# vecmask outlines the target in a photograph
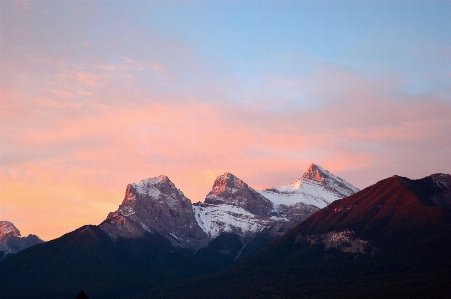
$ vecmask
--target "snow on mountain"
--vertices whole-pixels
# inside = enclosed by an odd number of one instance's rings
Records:
[[[31,234],[26,237],[22,237],[19,230],[14,226],[14,224],[8,221],[0,221],[0,251],[6,254],[13,254],[36,244],[43,243],[44,241],[40,239],[40,238],[36,236]]]
[[[250,239],[259,232],[269,227],[277,225],[279,219],[275,218],[273,203],[249,186],[243,181],[232,174],[227,172],[216,179],[212,188],[203,203],[199,202],[194,204],[193,207],[196,219],[199,225],[211,240],[215,238],[224,232],[237,234],[242,238]]]
[[[114,239],[118,237],[133,238],[140,238],[146,233],[157,233],[167,238],[174,246],[188,248],[195,250],[208,245],[209,242],[224,232],[238,234],[245,244],[262,231],[268,231],[275,236],[281,234],[294,225],[335,200],[349,195],[359,190],[358,189],[313,163],[303,177],[292,184],[263,191],[256,191],[240,179],[228,172],[217,177],[210,192],[206,196],[205,201],[193,204],[165,175],[144,180],[137,184],[128,184],[124,199],[118,210],[109,214],[105,221],[100,224],[100,228],[106,232]]]
[[[235,233],[241,236],[257,233],[271,225],[273,221],[264,218],[251,213],[240,207],[227,204],[222,204],[216,205],[203,203],[205,204],[197,204],[193,205],[195,216],[198,224],[208,235],[210,239],[213,239],[220,235],[222,232]]]
[[[308,205],[315,206],[321,209],[325,207],[333,201],[349,196],[359,191],[359,189],[340,178],[332,174],[318,165],[311,164],[308,170],[304,173],[302,177],[293,183],[288,185],[259,191],[261,195],[269,199],[275,206],[276,211],[280,205],[289,206],[301,203]]]
[[[19,237],[21,236],[20,232],[11,222],[7,221],[0,221],[0,243],[4,242],[7,239],[13,236]]]
[[[205,203],[210,204],[225,204],[240,207],[253,214],[265,217],[270,217],[273,209],[273,204],[266,198],[250,187],[243,181],[232,174],[228,172],[216,178],[211,191],[208,194],[205,199]]]
[[[114,239],[118,237],[133,238],[138,238],[142,236],[146,233],[158,233],[167,238],[175,247],[185,247],[194,249],[205,245],[208,239],[205,233],[198,225],[195,218],[191,202],[165,175],[144,180],[137,184],[128,184],[124,199],[118,210],[109,214],[106,220],[100,224],[100,228],[106,232]]]
[[[256,191],[231,173],[225,173],[216,179],[211,191],[207,196],[204,203],[197,203],[193,205],[195,216],[199,225],[212,240],[223,232],[233,232],[243,237],[255,234],[265,229],[276,226],[283,227],[282,231],[293,226],[325,206],[336,200],[350,195],[358,191],[356,187],[337,177],[318,165],[312,164],[299,180],[289,185],[276,188],[267,189],[263,191]]]

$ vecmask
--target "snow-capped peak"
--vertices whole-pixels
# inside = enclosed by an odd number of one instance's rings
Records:
[[[0,243],[9,238],[12,236],[16,236],[19,237],[21,236],[20,232],[14,225],[14,224],[8,221],[0,221]]]
[[[146,197],[156,199],[165,199],[171,204],[173,200],[172,199],[174,196],[184,198],[183,192],[178,189],[166,175],[160,175],[160,176],[152,178],[141,180],[138,184],[134,183],[128,185],[126,190],[126,194],[123,203],[123,205],[129,204],[133,202],[138,198]],[[168,193],[174,195],[168,197]]]
[[[326,206],[335,200],[349,196],[359,191],[359,189],[340,178],[334,175],[320,166],[315,164],[311,164],[307,171],[303,175],[302,177],[293,183],[275,188],[272,188],[259,192],[264,196],[270,200],[276,205],[293,205],[301,202],[305,204],[312,205],[322,208]]]
[[[288,185],[270,189],[268,190],[276,190],[283,193],[289,193],[294,192],[301,187],[304,183],[312,184],[316,184],[320,185],[324,188],[337,195],[341,197],[346,197],[360,190],[342,179],[334,175],[320,166],[315,164],[311,164],[308,170],[304,173],[302,177],[295,182]]]
[[[191,201],[172,183],[168,177],[164,175],[143,180],[136,184],[128,184],[123,202],[119,207],[117,211],[110,213],[107,218],[99,227],[105,231],[114,239],[119,236],[129,238],[135,238],[143,236],[146,232],[151,233],[158,233],[165,237],[175,246],[180,246],[190,248],[196,248],[204,244],[207,240],[207,236],[197,224],[193,211]]]
[[[307,171],[303,174],[303,178],[309,179],[311,180],[315,180],[319,182],[323,182],[324,180],[323,176],[334,176],[320,166],[312,163]]]
[[[175,186],[174,185],[166,175],[160,175],[160,176],[152,178],[145,179],[140,181],[140,183],[136,184],[135,183],[129,184],[134,187],[137,192],[145,194],[148,193],[150,189],[156,189],[154,188],[160,185],[167,184],[171,186]]]
[[[229,172],[226,172],[216,178],[211,191],[206,196],[204,203],[199,202],[193,205],[193,210],[198,224],[211,240],[224,232],[235,233],[244,238],[256,234],[272,225],[275,221],[271,218],[273,210],[273,206],[271,202],[245,183],[245,182]]]
[[[247,188],[248,186],[246,183],[231,173],[229,172],[224,173],[224,174],[217,177],[212,188],[212,193],[216,196],[217,196],[225,192],[226,192],[227,188],[236,189]]]

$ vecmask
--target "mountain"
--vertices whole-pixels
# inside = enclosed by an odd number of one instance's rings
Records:
[[[304,173],[302,177],[293,183],[286,186],[282,186],[277,188],[270,188],[260,192],[264,196],[272,201],[276,205],[285,206],[297,203],[301,203],[305,205],[310,205],[323,208],[334,201],[348,196],[359,191],[359,189],[340,178],[332,174],[318,165],[311,164],[308,170]]]
[[[253,256],[236,264],[227,270],[201,278],[193,278],[180,283],[152,289],[134,298],[253,298],[451,298],[451,174],[435,174],[419,180],[412,180],[398,176],[388,178],[345,198],[337,200],[300,223],[281,237],[275,240]]]
[[[16,253],[24,249],[32,246],[37,244],[45,242],[35,235],[30,234],[26,237],[22,237],[19,230],[12,223],[8,221],[0,221],[0,260],[1,260],[8,255]]]
[[[190,200],[184,196],[183,192],[176,188],[167,176],[161,175],[161,176],[141,181],[139,184],[129,184],[126,189],[125,197],[118,210],[109,214],[107,218],[99,227],[106,232],[114,239],[118,237],[131,238],[138,238],[143,236],[145,232],[160,234],[169,240],[173,246],[192,249],[196,249],[206,246],[209,238],[199,226],[194,216],[192,205]]]
[[[207,195],[204,202],[200,202],[193,204],[194,213],[198,224],[208,236],[210,241],[224,234],[234,234],[241,241],[235,242],[237,247],[232,251],[237,253],[235,259],[245,257],[257,251],[273,239],[281,235],[296,224],[332,202],[336,200],[351,195],[359,190],[342,179],[335,176],[317,165],[312,164],[302,177],[292,184],[285,186],[258,191],[254,190],[243,181],[230,173],[226,173],[218,177],[215,181],[211,191]],[[225,236],[226,240],[233,237]],[[225,250],[218,247],[217,251]]]
[[[99,227],[114,239],[118,237],[129,238],[140,238],[146,233],[157,233],[169,240],[174,247],[185,248],[196,251],[209,246],[210,242],[221,235],[226,234],[199,255],[204,255],[208,252],[224,252],[217,255],[217,259],[225,258],[231,262],[242,256],[242,252],[249,254],[259,249],[269,241],[282,234],[301,220],[304,219],[330,202],[359,190],[341,179],[331,174],[319,166],[312,164],[302,178],[291,185],[258,192],[231,173],[225,173],[216,179],[211,190],[207,195],[203,203],[199,202],[192,205],[190,200],[164,175],[142,181],[138,184],[129,184],[126,189],[125,197],[118,210],[109,214]],[[222,241],[221,238],[237,240],[233,249]],[[218,244],[224,244],[227,248],[223,248]],[[236,236],[225,236],[231,234]]]
[[[340,178],[332,174],[318,165],[311,164],[308,170],[304,173],[302,177],[291,184],[275,188],[269,188],[259,193],[267,198],[273,203],[275,212],[279,218],[284,218],[293,223],[297,223],[306,218],[318,210],[326,206],[335,200],[343,198],[353,194],[359,191],[359,189]]]
[[[272,202],[250,187],[243,181],[230,173],[225,173],[216,179],[211,191],[207,195],[203,203],[199,202],[193,205],[194,214],[199,225],[211,240],[217,237],[222,233],[234,233],[244,238],[250,237],[256,233],[260,232],[271,226],[277,225],[278,221],[274,216],[274,208]]]

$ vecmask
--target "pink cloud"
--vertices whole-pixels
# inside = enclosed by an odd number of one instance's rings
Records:
[[[116,67],[112,65],[102,64],[98,65],[97,67],[101,69],[106,70],[112,71],[116,69]]]
[[[85,96],[92,97],[95,95],[91,92],[80,90],[79,89],[78,93]]]
[[[86,86],[95,87],[99,86],[101,84],[99,80],[99,76],[97,74],[86,72],[77,72],[76,75],[77,79]]]
[[[122,70],[131,70],[140,71],[144,70],[144,66],[142,64],[127,57],[121,57],[128,63],[126,64],[122,64],[121,67]]]
[[[154,63],[152,63],[151,66],[151,70],[153,70],[157,71],[162,72],[164,73],[166,70],[164,66],[165,65]]]

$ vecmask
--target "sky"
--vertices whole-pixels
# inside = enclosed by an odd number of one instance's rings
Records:
[[[359,188],[364,188],[394,174],[416,179],[435,173],[451,173],[451,1],[19,1],[1,0],[0,5],[0,220],[12,221],[24,235],[35,234],[45,240],[54,239],[85,224],[99,224],[122,202],[127,184],[165,174],[193,202],[203,201],[217,176],[230,171],[256,190],[289,184],[302,176],[312,162],[319,165]]]

